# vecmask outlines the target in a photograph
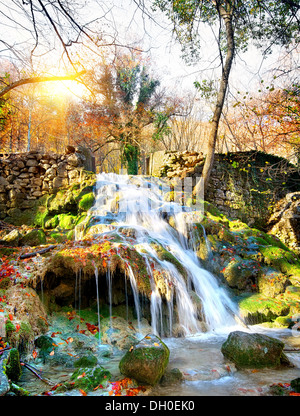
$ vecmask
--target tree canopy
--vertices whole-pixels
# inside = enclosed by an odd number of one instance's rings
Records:
[[[229,79],[234,59],[238,51],[247,49],[248,45],[252,42],[266,53],[271,52],[273,45],[287,45],[299,42],[299,2],[286,0],[270,1],[251,0],[246,2],[239,0],[154,0],[152,4],[154,9],[158,8],[166,14],[173,24],[174,33],[181,44],[186,56],[195,59],[201,45],[201,29],[203,24],[216,30],[215,39],[219,52],[219,61],[221,70],[218,90],[211,122],[211,130],[209,138],[209,146],[203,171],[204,187],[208,184],[213,162],[219,124],[228,88]]]

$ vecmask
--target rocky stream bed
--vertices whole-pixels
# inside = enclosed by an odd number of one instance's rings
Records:
[[[274,235],[250,227],[238,220],[228,218],[211,204],[205,202],[201,218],[196,216],[188,224],[186,237],[203,269],[213,274],[236,308],[229,313],[233,319],[230,325],[212,329],[207,322],[203,305],[193,286],[188,284],[188,274],[182,263],[157,240],[151,240],[149,246],[154,253],[150,261],[146,259],[136,228],[117,224],[113,220],[97,222],[89,210],[94,204],[96,193],[91,182],[73,186],[48,198],[46,204],[37,204],[31,215],[39,218],[39,226],[34,225],[34,219],[26,225],[18,225],[2,220],[0,226],[0,396],[39,395],[65,396],[166,395],[299,395],[300,309],[300,261],[298,255]],[[181,280],[172,280],[166,269],[186,281],[189,298],[192,303],[197,331],[184,325],[181,314],[186,311],[177,298],[173,307],[171,302]],[[166,215],[165,221],[171,229],[178,230],[174,215]],[[157,288],[159,296],[154,304],[152,294]]]

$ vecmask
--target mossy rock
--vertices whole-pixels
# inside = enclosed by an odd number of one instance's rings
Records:
[[[238,302],[241,314],[247,324],[257,324],[265,322],[273,322],[277,318],[281,316],[286,316],[290,312],[290,308],[289,304],[283,301],[276,299],[268,298],[259,294],[244,294],[241,300]]]
[[[92,368],[96,366],[98,362],[97,357],[91,354],[87,355],[86,355],[80,358],[74,362],[74,367],[77,368],[81,368],[85,367]]]
[[[243,259],[237,256],[231,261],[227,265],[222,272],[229,286],[229,287],[238,289],[239,290],[244,290],[247,288],[251,289],[252,286],[255,285],[260,272],[258,268],[257,262],[252,260]]]
[[[263,256],[264,262],[266,264],[274,267],[284,273],[289,274],[297,273],[300,277],[300,261],[295,254],[289,251],[283,249],[279,247],[271,246],[261,247],[260,250]]]
[[[258,279],[258,284],[257,282],[259,293],[267,297],[274,298],[278,296],[279,294],[284,293],[287,285],[288,281],[285,275],[278,271],[268,268],[264,268]]]
[[[69,239],[67,237],[63,232],[53,232],[50,234],[50,238],[53,240],[57,243],[61,243]]]
[[[14,383],[10,383],[10,392],[14,393],[14,395],[19,396],[31,396],[30,392],[25,389],[20,387]]]
[[[46,335],[40,335],[35,341],[35,346],[41,350],[42,351],[50,351],[53,347],[53,342],[52,338]]]
[[[289,361],[283,352],[284,344],[282,341],[262,334],[250,333],[239,331],[235,331],[230,333],[227,339],[223,344],[221,348],[221,351],[224,357],[234,362],[237,368],[275,368],[280,366],[289,364]]]
[[[3,237],[1,241],[2,244],[8,245],[12,247],[18,247],[21,239],[22,238],[22,234],[16,229],[14,229]]]
[[[55,216],[47,220],[44,225],[44,228],[48,229],[52,229],[56,228],[59,224],[59,217],[60,216],[56,215]]]
[[[130,377],[141,383],[145,383],[154,386],[159,382],[164,374],[169,361],[169,348],[164,344],[160,338],[152,334],[149,334],[139,342],[131,347],[122,358],[119,364],[119,368],[121,373],[128,377]]]
[[[79,368],[72,374],[71,378],[74,382],[73,388],[79,388],[85,391],[93,390],[95,388],[100,385],[106,386],[111,377],[111,373],[102,366],[96,366],[92,368],[86,367]]]
[[[297,379],[293,379],[291,382],[291,387],[296,393],[300,393],[300,378],[295,378]]]
[[[168,251],[162,246],[159,244],[155,243],[151,243],[151,245],[155,250],[160,260],[167,261],[173,264],[179,272],[183,277],[186,277],[186,271],[180,262]]]
[[[67,214],[62,214],[58,215],[59,222],[58,225],[61,229],[68,230],[73,229],[75,225],[77,217],[76,215],[73,215],[69,213]]]
[[[38,246],[46,243],[46,236],[44,232],[42,230],[38,229],[35,229],[30,231],[22,237],[20,241],[20,245],[27,246]]]
[[[95,197],[94,192],[90,192],[84,195],[83,195],[78,204],[78,208],[82,211],[88,211],[94,205],[95,201]]]
[[[8,360],[6,367],[6,374],[9,379],[14,382],[18,381],[22,373],[22,368],[20,362],[20,358],[18,349],[14,348],[11,348]]]

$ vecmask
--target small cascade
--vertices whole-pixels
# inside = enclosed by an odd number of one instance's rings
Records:
[[[106,273],[106,278],[108,290],[109,308],[110,323],[110,327],[112,327],[112,278],[111,273],[109,268],[107,268]]]
[[[95,276],[96,286],[97,304],[97,308],[98,326],[98,335],[99,345],[101,345],[101,334],[100,317],[100,309],[99,292],[99,274],[98,269],[99,268],[95,267]]]
[[[196,254],[196,242],[193,238],[193,228],[195,223],[201,223],[202,213],[198,212],[173,202],[164,202],[165,185],[155,182],[151,182],[139,177],[130,177],[126,175],[108,174],[101,173],[97,177],[97,192],[95,204],[90,211],[85,223],[86,229],[81,225],[76,234],[78,238],[82,238],[87,230],[97,236],[114,234],[118,236],[121,247],[132,247],[144,260],[151,289],[148,301],[151,315],[151,325],[154,333],[172,337],[174,325],[178,325],[185,336],[201,332],[203,327],[199,322],[199,308],[195,306],[195,297],[200,301],[202,318],[208,331],[236,325],[234,317],[239,312],[224,288],[220,286],[215,276],[203,268]],[[128,304],[127,281],[130,283],[138,324],[140,332],[144,304],[141,305],[141,296],[132,264],[121,254],[121,250],[116,249],[125,264],[125,293],[127,317],[128,320]],[[106,273],[110,312],[112,316],[112,276],[108,266]],[[208,250],[210,249],[203,226],[203,231]],[[172,218],[172,227],[168,220]]]

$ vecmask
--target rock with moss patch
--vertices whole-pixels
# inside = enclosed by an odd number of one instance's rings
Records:
[[[164,374],[169,361],[169,348],[164,344],[160,338],[152,334],[148,334],[148,335],[135,345],[134,345],[128,350],[119,363],[119,368],[121,373],[128,377],[130,377],[141,383],[145,383],[154,386],[159,382]]]
[[[6,367],[6,374],[8,378],[12,381],[17,382],[22,374],[22,370],[20,362],[20,358],[18,350],[15,348],[11,348],[8,360]]]
[[[78,368],[83,367],[85,367],[92,368],[96,366],[98,362],[97,357],[91,354],[87,355],[85,355],[80,358],[74,362],[74,367]]]
[[[291,382],[291,387],[296,393],[300,393],[300,378],[295,378],[297,379],[293,379]]]
[[[22,237],[20,241],[20,245],[27,246],[38,246],[46,243],[46,236],[44,232],[42,230],[38,229],[35,229],[30,231]]]
[[[262,334],[254,333],[249,333],[241,331],[237,331],[230,333],[227,339],[223,344],[221,348],[221,351],[224,357],[234,362],[238,368],[255,368],[274,367],[278,367],[281,365],[291,365],[288,360],[283,351],[284,343],[277,339]]]
[[[100,385],[106,386],[111,377],[111,373],[102,366],[96,366],[92,368],[87,367],[79,368],[72,374],[71,379],[74,383],[73,387],[82,389],[85,391],[93,390],[95,388]]]

